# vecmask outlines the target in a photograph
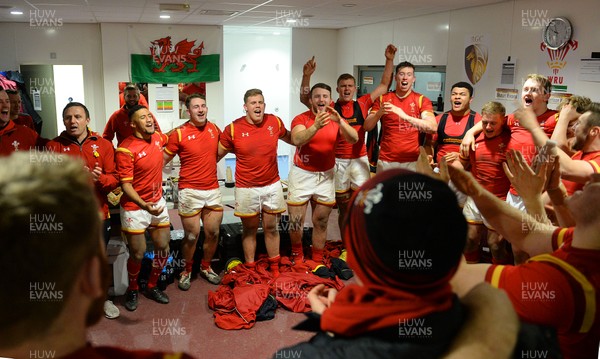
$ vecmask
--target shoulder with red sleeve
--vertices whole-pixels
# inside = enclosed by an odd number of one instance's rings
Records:
[[[574,227],[571,227],[567,228],[558,228],[553,232],[552,237],[552,246],[553,250],[556,250],[561,247],[565,243],[571,243],[573,239]]]
[[[308,128],[310,126],[314,123],[315,117],[314,113],[312,111],[308,110],[294,117],[292,121],[291,128],[293,130],[295,126],[302,125]]]
[[[235,147],[234,143],[234,139],[236,135],[236,128],[244,125],[247,117],[243,116],[235,120],[225,127],[219,140],[219,145],[223,148],[228,151],[233,151]]]
[[[190,123],[186,121],[186,123],[179,127],[171,131],[168,135],[168,143],[164,148],[164,152],[170,156],[174,156],[178,154],[181,149],[180,145],[182,138],[182,132],[185,127]]]
[[[137,154],[135,148],[132,148],[132,143],[136,137],[132,136],[127,138],[126,138],[116,150],[115,153],[115,160],[119,177],[120,182],[133,182],[133,168],[136,155]]]
[[[39,144],[39,136],[36,132],[25,126],[15,124],[11,119],[4,128],[0,130],[0,155],[8,155],[13,152],[34,149]]]
[[[518,315],[526,321],[538,324],[554,326],[561,332],[568,330],[573,320],[573,313],[564,313],[561,308],[573,307],[575,299],[567,275],[559,269],[547,263],[536,261],[531,261],[518,266],[498,265],[491,265],[486,272],[485,281],[497,288],[502,289],[507,293]],[[557,316],[553,314],[559,311],[565,315]]]
[[[533,257],[526,263],[518,266],[490,266],[484,279],[494,286],[505,290],[520,317],[533,323],[553,326],[558,330],[560,348],[566,358],[584,358],[588,354],[598,351],[598,341],[600,337],[600,311],[597,299],[597,292],[600,285],[600,250],[578,248],[571,245],[575,229],[557,228],[552,237],[553,247],[560,247],[550,254],[544,254]]]

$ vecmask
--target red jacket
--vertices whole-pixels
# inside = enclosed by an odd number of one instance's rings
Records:
[[[119,183],[115,165],[114,149],[111,142],[107,141],[98,134],[88,130],[88,135],[81,145],[64,131],[57,137],[46,144],[47,148],[54,152],[64,154],[81,158],[91,172],[97,165],[102,169],[102,173],[94,184],[97,197],[100,203],[101,209],[105,219],[109,218],[107,195],[112,190],[117,187]]]
[[[9,155],[13,152],[18,151],[28,151],[35,148],[39,140],[39,135],[34,131],[24,126],[18,125],[11,120],[8,123],[3,129],[0,129],[0,156]]]

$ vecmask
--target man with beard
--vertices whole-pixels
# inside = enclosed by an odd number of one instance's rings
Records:
[[[140,91],[136,85],[130,83],[125,88],[123,92],[125,103],[122,107],[111,115],[105,127],[102,137],[112,142],[116,134],[117,146],[120,146],[124,139],[134,134],[129,121],[129,110],[135,106],[139,105],[140,97]],[[152,115],[156,131],[161,131],[156,118]]]
[[[167,136],[155,130],[153,116],[145,106],[135,105],[129,111],[130,124],[134,134],[126,139],[116,151],[116,158],[117,168],[122,188],[124,193],[120,200],[121,208],[120,212],[121,224],[121,229],[127,239],[130,251],[127,267],[129,279],[129,285],[126,295],[125,307],[130,311],[136,310],[138,305],[139,286],[137,281],[141,267],[141,262],[146,249],[145,231],[149,228],[154,246],[154,257],[146,291],[147,296],[159,303],[166,304],[170,302],[167,295],[157,287],[158,278],[168,259],[170,232],[170,222],[165,200],[162,195],[162,170],[163,158],[162,151],[167,142]]]
[[[27,151],[34,148],[38,144],[39,138],[38,134],[34,131],[24,126],[15,124],[10,117],[10,111],[11,105],[9,97],[5,89],[0,89],[0,156],[4,156],[19,151]]]
[[[45,161],[31,162],[28,154],[16,153],[8,157],[0,158],[0,167],[12,170],[0,172],[0,211],[3,215],[0,221],[0,244],[4,250],[0,251],[1,286],[11,289],[0,291],[0,303],[5,309],[0,317],[0,352],[2,356],[17,358],[29,358],[43,351],[57,358],[161,358],[167,353],[154,353],[147,351],[132,351],[111,347],[94,347],[87,343],[87,328],[98,322],[102,315],[102,307],[108,286],[108,266],[101,235],[101,223],[98,213],[98,208],[88,170],[84,169],[81,161],[68,156],[48,154]],[[184,353],[182,358],[192,358]]]
[[[347,73],[338,76],[336,91],[339,97],[333,106],[344,119],[358,132],[359,138],[356,143],[351,144],[344,140],[343,136],[338,137],[335,147],[335,179],[336,203],[339,209],[338,223],[341,228],[347,209],[349,199],[354,191],[370,178],[369,162],[365,142],[365,131],[363,124],[374,101],[380,96],[387,92],[390,85],[393,72],[393,61],[397,48],[391,44],[385,48],[385,67],[379,84],[371,93],[363,95],[355,101],[354,97],[357,89],[355,77]],[[316,68],[314,57],[304,65],[300,96],[300,101],[310,108],[309,98],[310,86],[310,78]]]
[[[182,244],[183,258],[185,262],[185,270],[181,273],[178,285],[180,289],[186,290],[190,289],[194,253],[196,249],[197,240],[200,233],[200,218],[203,222],[205,237],[203,244],[203,255],[200,272],[201,276],[213,284],[220,284],[220,278],[212,269],[210,265],[218,243],[219,228],[223,217],[223,211],[221,195],[217,178],[217,158],[218,144],[221,131],[214,123],[208,121],[207,116],[206,96],[194,93],[186,98],[185,103],[190,120],[170,133],[168,144],[164,151],[163,156],[165,165],[169,163],[175,155],[179,155],[181,165],[178,184],[179,212],[184,231],[184,240]]]
[[[574,140],[574,128],[580,116],[584,113],[589,110],[592,105],[592,101],[588,97],[576,95],[571,96],[571,97],[563,99],[557,107],[557,111],[559,112],[559,117],[557,121],[557,124],[551,137],[557,144],[557,146],[570,156],[572,156],[577,151],[572,149],[572,145]],[[564,107],[570,105],[567,109]]]
[[[275,277],[279,276],[279,267],[280,257],[279,248],[280,240],[278,228],[279,215],[286,211],[285,201],[277,163],[277,148],[279,139],[291,145],[290,133],[280,118],[271,114],[265,114],[265,103],[263,94],[260,89],[249,89],[244,95],[244,108],[246,115],[235,120],[227,126],[221,136],[218,151],[218,161],[229,152],[236,154],[235,195],[236,203],[234,215],[240,217],[243,229],[242,238],[242,244],[246,266],[255,268],[256,235],[261,219],[264,233],[270,271]]]
[[[47,148],[54,152],[81,158],[92,179],[103,220],[103,231],[105,244],[108,244],[110,228],[110,217],[108,205],[107,194],[118,186],[118,181],[114,159],[114,149],[111,143],[103,138],[98,134],[88,129],[90,120],[88,108],[79,102],[71,102],[64,107],[62,116],[65,129],[60,135],[46,144]],[[119,309],[108,299],[105,303],[105,314],[107,318],[113,319],[119,316]]]
[[[335,163],[335,154],[334,147],[338,138],[343,137],[348,143],[353,144],[357,142],[359,137],[357,132],[331,105],[331,87],[320,82],[311,88],[310,101],[311,109],[295,117],[292,122],[292,142],[297,147],[294,159],[294,164],[289,172],[288,209],[291,223],[290,230],[290,236],[292,247],[291,259],[295,262],[304,262],[304,255],[302,245],[303,224],[308,202],[312,200],[312,221],[313,225],[312,240],[312,260],[318,265],[323,262],[323,252],[325,245],[327,233],[327,224],[332,207],[335,203],[334,171]]]
[[[575,128],[575,139],[571,148],[577,151],[574,155],[570,157],[562,150],[558,148],[558,153],[563,183],[569,196],[577,191],[583,189],[584,184],[589,181],[592,174],[596,173],[600,173],[600,104],[594,103],[590,110],[581,115],[577,121]],[[547,142],[548,137],[534,118],[534,113],[528,109],[524,109],[517,112],[515,115],[522,126],[532,133],[534,143],[538,146],[542,146]],[[573,113],[570,103],[563,107],[562,111]]]
[[[365,120],[364,127],[366,131],[372,130],[380,119],[382,123],[382,134],[379,157],[377,168],[377,173],[390,168],[404,168],[415,170],[418,156],[419,157],[420,133],[434,134],[437,129],[437,125],[431,101],[424,96],[413,91],[413,85],[416,79],[414,71],[414,65],[408,62],[402,62],[395,67],[396,90],[383,95],[375,101],[369,115]]]

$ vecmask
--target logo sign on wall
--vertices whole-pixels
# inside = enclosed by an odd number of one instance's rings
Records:
[[[133,82],[164,83],[182,83],[219,81],[219,74],[220,54],[215,54],[206,55],[202,53],[205,47],[203,41],[196,45],[197,40],[190,41],[186,38],[174,44],[171,39],[171,35],[150,41],[149,54],[131,54],[131,70]]]
[[[552,92],[567,92],[569,85],[574,85],[573,83],[576,79],[576,68],[574,67],[575,61],[573,53],[578,47],[578,41],[574,40],[570,40],[566,45],[561,48],[555,50],[549,49],[543,41],[540,45],[540,63],[541,74],[547,76],[552,84]],[[570,62],[572,66],[568,66]]]
[[[467,36],[465,40],[465,51],[464,62],[466,75],[470,82],[474,85],[481,81],[484,77],[486,73],[488,62],[488,47],[489,35],[473,35],[471,36]]]

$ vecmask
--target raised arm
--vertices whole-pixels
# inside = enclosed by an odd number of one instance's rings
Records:
[[[384,108],[380,105],[379,101],[378,99],[374,106],[377,109],[372,109],[368,116],[367,117],[364,122],[363,127],[366,131],[370,131],[377,126],[377,123],[384,114],[385,112]]]
[[[575,160],[570,157],[562,150],[558,149],[557,154],[558,154],[561,166],[561,174],[564,179],[580,183],[584,183],[588,181],[590,176],[594,173],[594,169],[591,164],[586,161],[579,160]],[[519,119],[520,124],[528,130],[532,135],[536,146],[544,146],[548,140],[548,137],[538,123],[533,110],[529,109],[520,109],[515,112],[515,116]]]
[[[385,55],[386,61],[384,69],[379,85],[370,93],[372,102],[374,101],[380,96],[387,93],[392,81],[394,68],[393,60],[398,49],[390,43],[385,50]]]
[[[539,222],[550,224],[551,223],[547,217],[541,195],[545,188],[547,180],[556,162],[554,158],[550,159],[551,162],[542,162],[536,172],[529,166],[520,151],[510,150],[506,155],[506,162],[502,163],[504,171],[506,175],[523,200],[527,211],[532,216]]]
[[[564,200],[567,198],[567,192],[565,187],[561,180],[560,173],[560,161],[555,161],[555,165],[550,175],[547,187],[547,193],[552,203],[553,207],[559,226],[564,227],[574,227],[576,224],[574,219],[570,211],[567,207]]]
[[[316,63],[314,55],[310,60],[307,61],[303,67],[303,74],[301,83],[300,88],[300,93],[299,98],[301,103],[303,103],[306,107],[310,108],[309,100],[310,98],[310,79],[312,75],[316,69]]]
[[[568,103],[562,107],[559,116],[556,126],[551,137],[557,144],[558,148],[562,149],[563,151],[567,152],[571,151],[570,145],[568,141],[567,135],[567,131],[570,124],[578,119],[580,115],[572,105],[573,104]]]

